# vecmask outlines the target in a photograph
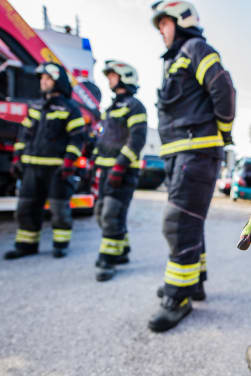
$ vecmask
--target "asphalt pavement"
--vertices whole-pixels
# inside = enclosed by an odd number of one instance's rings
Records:
[[[64,259],[53,259],[51,253],[51,231],[49,222],[45,221],[40,255],[12,261],[2,260],[3,253],[12,248],[16,226],[12,216],[0,215],[0,376],[250,376],[245,359],[245,351],[251,340],[251,249],[247,252],[237,251],[236,246],[240,232],[251,212],[251,202],[243,201],[232,202],[227,197],[214,197],[206,227],[206,234],[208,253],[209,279],[205,286],[208,297],[205,302],[193,303],[194,311],[175,328],[163,334],[155,334],[148,330],[147,323],[150,317],[158,308],[159,300],[156,296],[156,289],[162,283],[167,259],[168,249],[161,233],[161,223],[166,197],[163,192],[137,191],[129,214],[129,226],[132,247],[131,264],[121,267],[113,280],[102,283],[96,282],[94,265],[101,236],[94,217],[79,217],[75,219],[74,231],[70,256]]]

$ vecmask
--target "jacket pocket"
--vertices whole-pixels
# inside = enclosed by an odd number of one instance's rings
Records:
[[[163,106],[167,106],[176,102],[183,96],[183,91],[181,83],[177,78],[169,78],[166,82],[166,84],[164,88],[160,90],[158,90],[158,94],[159,104]]]

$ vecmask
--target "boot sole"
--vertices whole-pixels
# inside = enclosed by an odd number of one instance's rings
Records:
[[[183,320],[193,309],[192,305],[188,310],[178,321],[171,323],[165,325],[165,324],[157,326],[155,326],[149,322],[148,324],[148,328],[152,331],[156,333],[160,333],[165,332],[177,326],[179,322]]]

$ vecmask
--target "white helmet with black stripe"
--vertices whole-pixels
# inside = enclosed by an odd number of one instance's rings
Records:
[[[105,66],[102,72],[106,75],[111,72],[113,72],[117,73],[120,77],[120,86],[125,87],[128,91],[135,92],[137,91],[138,87],[138,75],[136,69],[134,68],[130,65],[124,62],[116,60],[109,60],[105,61]]]

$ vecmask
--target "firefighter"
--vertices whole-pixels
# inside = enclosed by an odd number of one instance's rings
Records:
[[[66,71],[62,66],[51,62],[42,64],[35,70],[40,77],[40,85],[43,98],[39,101],[33,103],[28,110],[28,116],[23,120],[20,134],[16,143],[14,157],[12,164],[12,171],[17,174],[23,173],[22,181],[17,210],[18,229],[16,234],[15,249],[4,254],[6,259],[13,259],[38,253],[40,233],[42,223],[43,209],[47,198],[49,199],[52,216],[53,236],[53,256],[59,258],[67,255],[67,248],[72,234],[72,221],[69,201],[74,191],[74,162],[81,154],[81,150],[84,139],[84,120],[77,105],[70,99],[72,90]]]
[[[162,300],[160,309],[151,319],[148,325],[151,330],[157,332],[165,331],[173,327],[189,313],[192,309],[191,299],[204,300],[206,296],[203,283],[206,279],[206,259],[204,233],[204,224],[214,189],[216,180],[223,157],[223,146],[232,143],[231,131],[235,113],[235,91],[229,73],[223,69],[219,53],[212,47],[208,45],[199,25],[199,17],[195,8],[191,3],[184,1],[173,2],[167,1],[160,1],[153,5],[153,24],[159,31],[167,48],[167,52],[163,55],[164,65],[163,85],[158,92],[158,114],[159,122],[158,129],[162,145],[160,155],[165,160],[166,182],[168,190],[168,200],[163,222],[163,233],[171,250],[165,273],[164,285],[161,289]]]
[[[115,273],[115,265],[129,262],[128,254],[130,250],[127,228],[127,213],[133,194],[138,182],[139,170],[139,155],[145,143],[147,126],[147,117],[145,108],[141,102],[134,97],[138,88],[138,76],[136,70],[131,66],[123,62],[113,60],[105,61],[105,67],[103,71],[109,82],[110,89],[116,94],[110,107],[101,115],[101,127],[102,131],[97,144],[95,165],[97,169],[101,168],[101,174],[99,182],[99,196],[95,209],[97,220],[102,230],[102,238],[98,258],[96,262],[97,271],[96,276],[97,281],[105,281],[111,279]]]

